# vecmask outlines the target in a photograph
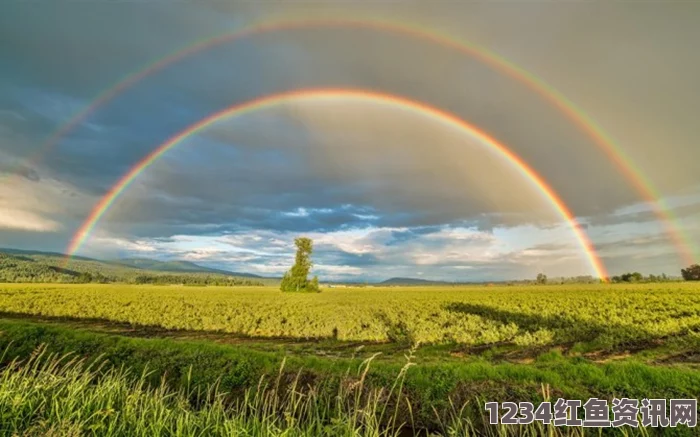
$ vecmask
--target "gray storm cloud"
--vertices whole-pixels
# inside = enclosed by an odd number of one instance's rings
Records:
[[[543,223],[561,220],[549,202],[514,165],[468,132],[428,115],[409,111],[397,105],[378,104],[372,100],[346,101],[342,99],[296,101],[233,120],[224,120],[204,133],[206,139],[216,139],[216,144],[207,144],[198,137],[185,141],[171,150],[166,158],[148,168],[141,182],[134,184],[114,208],[109,217],[117,221],[134,221],[181,217],[192,211],[204,220],[210,211],[240,217],[259,212],[288,211],[298,207],[317,208],[351,204],[370,208],[373,212],[399,226],[441,224],[478,219],[488,213],[503,214],[501,224],[505,226],[512,217]],[[292,117],[298,129],[285,131],[265,130],[264,125],[280,125],[277,120]],[[334,213],[314,213],[311,219],[328,220],[331,226],[338,226],[332,220],[338,215],[345,218],[358,211],[340,211]],[[200,163],[193,167],[189,153],[197,153]],[[163,215],[158,217],[159,206],[163,207]]]

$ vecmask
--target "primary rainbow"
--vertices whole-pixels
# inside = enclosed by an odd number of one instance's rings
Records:
[[[583,131],[590,136],[622,173],[651,208],[656,216],[662,223],[680,256],[687,265],[694,262],[696,249],[677,223],[676,219],[650,180],[646,178],[620,146],[590,117],[559,91],[531,73],[500,56],[478,45],[455,40],[445,35],[413,25],[375,20],[329,19],[290,20],[252,25],[241,30],[200,41],[161,58],[141,69],[129,74],[112,86],[101,93],[86,107],[77,113],[50,137],[39,150],[28,159],[27,163],[36,163],[41,156],[90,115],[118,95],[143,79],[182,59],[199,52],[225,43],[268,32],[327,27],[367,28],[372,30],[389,32],[429,41],[455,50],[463,54],[473,57],[523,84],[544,98],[561,111]]]
[[[296,100],[347,100],[351,99],[392,106],[427,116],[460,130],[490,147],[510,163],[538,189],[551,203],[560,215],[566,220],[580,244],[596,275],[600,278],[607,278],[607,272],[594,250],[590,240],[577,223],[572,213],[554,190],[530,167],[516,154],[486,133],[452,114],[431,106],[402,97],[373,91],[354,89],[322,89],[297,90],[269,95],[231,106],[200,120],[164,142],[135,165],[103,196],[74,235],[66,251],[68,260],[80,249],[100,219],[114,202],[139,175],[168,151],[187,138],[206,128],[221,119],[240,115]]]

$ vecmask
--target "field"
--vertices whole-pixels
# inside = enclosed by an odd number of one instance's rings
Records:
[[[28,359],[42,346],[47,363],[68,352],[79,358],[104,361],[102,369],[126,369],[128,374],[91,372],[74,363],[55,382],[59,394],[80,382],[99,380],[72,403],[77,412],[86,401],[89,405],[136,402],[118,397],[136,383],[143,403],[161,414],[183,422],[184,435],[207,435],[207,413],[213,418],[209,435],[229,435],[231,427],[249,430],[241,435],[267,435],[285,431],[290,435],[375,435],[426,430],[446,435],[468,435],[485,432],[494,435],[541,435],[546,430],[530,427],[489,430],[483,423],[483,400],[538,401],[559,396],[585,400],[589,397],[694,397],[700,392],[700,283],[667,283],[663,284],[591,285],[325,288],[321,294],[282,293],[273,287],[198,287],[103,284],[0,284],[0,346],[5,347],[4,363],[16,358]],[[56,394],[37,395],[46,384],[38,357],[32,365],[18,365],[24,372],[4,373],[0,378],[0,407],[9,409],[7,401],[26,388],[31,405],[57,403]],[[67,412],[65,429],[83,432],[90,427],[117,426],[111,417],[74,422],[83,413]],[[228,407],[200,396],[215,385]],[[8,434],[27,432],[37,421],[19,420]],[[125,429],[111,435],[134,435],[144,431],[134,422],[124,423]],[[693,430],[681,426],[668,435],[694,435]],[[581,435],[582,429],[549,430],[564,435]],[[268,378],[275,389],[259,389],[260,378]],[[244,409],[245,399],[258,399],[256,409]],[[46,412],[26,416],[50,421]],[[281,406],[291,402],[299,407],[292,412]],[[109,395],[104,386],[123,387]],[[9,376],[23,374],[22,382]],[[288,397],[305,394],[292,402]],[[627,435],[644,432],[630,429]],[[83,399],[93,392],[93,401]]]
[[[616,286],[604,285],[530,286],[519,287],[333,288],[319,294],[281,293],[272,287],[206,288],[108,285],[38,285],[16,284],[0,286],[0,312],[104,320],[176,330],[223,332],[251,337],[283,337],[289,339],[332,339],[357,342],[407,342],[415,346],[443,344],[473,346],[509,343],[520,346],[536,346],[583,343],[592,348],[609,349],[624,345],[640,345],[664,339],[692,336],[700,327],[700,291],[697,285],[685,283],[660,285],[648,284]]]

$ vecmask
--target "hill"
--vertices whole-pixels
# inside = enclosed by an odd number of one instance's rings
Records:
[[[0,282],[63,282],[74,283],[97,282],[104,283],[109,282],[207,285],[271,285],[277,282],[277,279],[266,278],[251,274],[239,273],[209,268],[185,261],[162,262],[154,260],[140,259],[137,263],[133,260],[117,261],[105,261],[84,257],[74,257],[66,266],[64,255],[52,252],[30,251],[14,249],[0,249]]]
[[[392,285],[396,286],[419,285],[451,285],[451,282],[432,280],[427,280],[415,278],[395,277],[378,283],[378,285],[392,286]]]

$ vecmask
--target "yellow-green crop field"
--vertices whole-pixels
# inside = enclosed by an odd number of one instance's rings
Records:
[[[700,283],[664,283],[663,284],[530,286],[392,287],[327,288],[318,294],[283,293],[273,287],[201,287],[112,285],[0,284],[0,312],[20,314],[97,319],[173,329],[216,331],[254,337],[319,338],[369,342],[407,341],[413,344],[454,344],[472,346],[504,343],[525,346],[588,342],[603,347],[640,343],[672,337],[695,337],[700,329]]]

